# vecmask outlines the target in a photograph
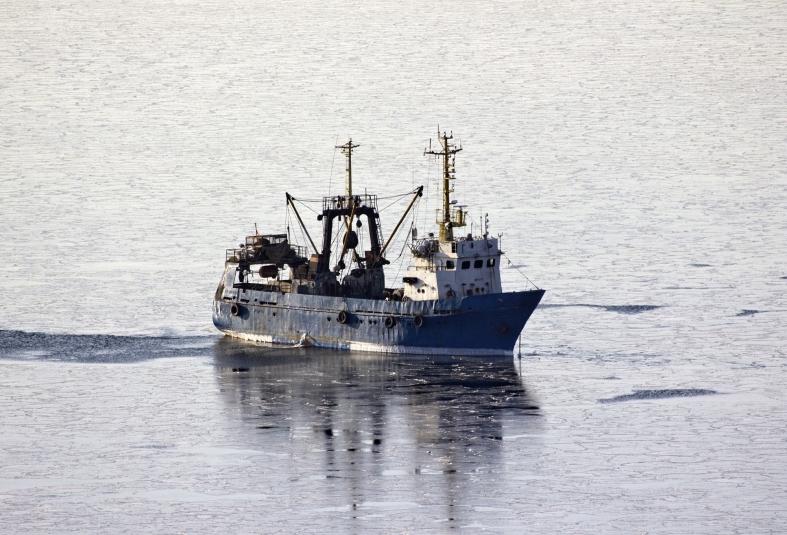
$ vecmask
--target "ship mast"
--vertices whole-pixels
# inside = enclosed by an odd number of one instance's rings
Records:
[[[340,146],[336,146],[335,148],[341,149],[342,153],[346,155],[346,189],[348,200],[349,201],[352,196],[352,172],[351,161],[353,149],[359,147],[358,143],[353,145],[351,137],[348,142]]]
[[[437,151],[431,150],[431,140],[429,150],[425,150],[424,154],[438,156],[442,156],[443,162],[443,185],[442,189],[443,203],[441,220],[435,222],[439,225],[439,238],[440,242],[446,242],[453,241],[453,227],[455,224],[451,219],[451,204],[450,195],[453,191],[450,184],[450,180],[454,180],[455,164],[455,154],[463,149],[450,142],[453,138],[452,134],[446,134],[444,131],[441,136],[438,128],[438,137],[441,147],[441,151]],[[462,226],[462,221],[457,221],[457,226]]]

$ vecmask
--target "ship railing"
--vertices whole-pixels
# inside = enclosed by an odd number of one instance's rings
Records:
[[[452,206],[449,211],[449,220],[454,227],[461,227],[466,226],[466,218],[467,212],[462,209],[464,207]],[[435,209],[435,222],[439,225],[443,224],[444,212],[442,208]]]
[[[437,271],[456,271],[456,268],[449,268],[442,264],[433,264],[428,266],[417,266],[411,265],[407,267],[408,271],[434,272]]]
[[[268,264],[277,263],[267,259],[256,259],[258,248],[250,247],[227,249],[225,251],[225,262],[238,263],[242,261],[252,264]],[[304,259],[308,259],[308,249],[304,246],[290,244],[290,248],[294,252],[294,256]],[[290,258],[292,255],[288,255]]]
[[[416,256],[423,257],[428,256],[433,253],[439,252],[439,241],[433,238],[422,238],[413,240],[409,246],[413,255]]]
[[[288,280],[284,280],[277,277],[265,277],[260,275],[258,271],[246,272],[243,282],[239,280],[237,274],[233,286],[234,288],[250,290],[254,290],[272,292],[291,292],[292,282]]]
[[[277,281],[274,283],[255,282],[234,283],[233,288],[237,289],[278,293],[292,293],[292,283],[288,281]],[[250,302],[250,297],[241,295],[238,300],[242,302]],[[276,304],[276,303],[264,301],[254,301],[263,304]]]
[[[323,211],[328,210],[346,209],[351,207],[351,199],[347,196],[336,196],[332,197],[323,197]],[[364,206],[373,208],[376,212],[377,208],[377,195],[367,194],[360,195],[353,195],[352,197],[355,201],[357,207],[363,207]]]
[[[257,234],[247,236],[245,242],[246,247],[254,247],[259,248],[266,245],[276,245],[288,240],[287,234]]]

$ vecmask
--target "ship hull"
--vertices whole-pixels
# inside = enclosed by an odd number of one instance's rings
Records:
[[[236,289],[233,294],[214,301],[213,322],[219,330],[230,336],[253,341],[288,344],[302,344],[331,348],[392,353],[454,355],[512,355],[515,343],[526,323],[544,295],[542,290],[481,295],[439,300],[402,302],[281,293]]]

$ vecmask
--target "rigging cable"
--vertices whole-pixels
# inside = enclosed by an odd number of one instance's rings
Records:
[[[402,256],[407,245],[407,240],[405,237],[400,253],[396,258],[391,261],[391,263],[395,262],[401,259]],[[412,234],[412,229],[416,221],[415,218],[415,211],[411,214],[411,220],[408,233],[411,237]],[[399,262],[396,274],[393,280],[397,280],[402,267],[402,262]],[[399,236],[403,229],[401,226],[400,228],[394,236],[392,242],[396,240],[397,236]],[[417,208],[415,207],[420,204],[420,200],[415,203],[413,209]]]
[[[377,200],[385,200],[397,198],[408,195],[412,194],[415,190],[402,194],[391,195],[385,196],[376,196]],[[298,199],[292,198],[299,202],[304,203],[322,203],[325,198],[315,199],[310,199],[296,198]],[[363,196],[358,194],[354,194],[354,196]],[[370,195],[365,193],[364,195],[371,196],[375,195]]]
[[[433,162],[433,158],[429,158],[427,177],[427,185],[425,189],[425,197],[426,195],[425,204],[424,222],[423,229],[429,228],[427,226],[427,221],[429,210],[429,201],[430,199],[429,194],[431,182],[431,171]]]
[[[291,201],[296,201],[298,202],[307,209],[311,211],[317,215],[321,215],[318,212],[311,208],[303,201],[302,200],[291,197]],[[312,201],[315,202],[321,202],[319,201]]]
[[[302,241],[302,242],[307,249],[308,251],[308,245],[309,241],[306,235],[303,227],[299,224],[298,227],[300,233],[300,237]]]
[[[502,253],[502,257],[503,256],[508,260],[509,264],[510,265],[520,273],[532,286],[538,290],[540,290],[540,288],[531,281],[516,265],[517,264],[512,263],[509,257],[504,253]]]
[[[407,244],[407,240],[405,239],[403,243],[403,245],[399,255],[394,261],[398,261],[402,256],[404,252],[404,250]],[[398,264],[398,267],[394,280],[398,280],[399,276],[399,274],[404,263],[400,261]],[[413,224],[412,220],[411,222],[410,227],[410,232],[412,232]]]
[[[379,210],[380,213],[401,201],[401,200],[409,195],[413,195],[415,193],[415,189],[414,191],[408,192],[401,195],[397,196],[397,200],[394,201],[385,207]],[[392,197],[387,197],[390,198]]]
[[[330,193],[332,181],[332,173],[334,165],[336,151],[336,147],[338,143],[338,140],[339,134],[337,134],[334,146],[334,150],[332,160],[331,169],[329,178],[329,182],[328,195],[330,198]]]

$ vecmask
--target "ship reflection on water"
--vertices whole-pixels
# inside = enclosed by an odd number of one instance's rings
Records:
[[[405,501],[452,506],[479,502],[467,494],[491,494],[494,477],[484,476],[481,484],[478,474],[504,474],[505,436],[537,434],[541,421],[538,405],[527,393],[511,358],[396,356],[304,348],[279,349],[222,338],[214,346],[217,379],[228,407],[238,410],[240,425],[246,427],[252,447],[286,454],[291,480],[305,478],[324,483],[326,491],[340,494],[321,500],[326,506],[345,504],[352,509],[370,503]]]

